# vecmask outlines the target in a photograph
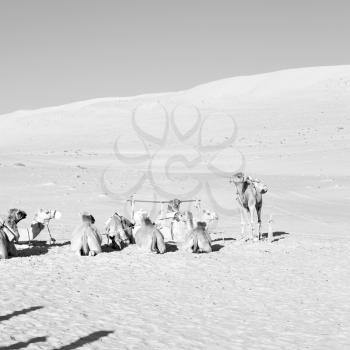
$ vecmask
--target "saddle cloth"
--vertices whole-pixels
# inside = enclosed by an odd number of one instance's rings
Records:
[[[268,190],[268,189],[267,185],[263,183],[260,179],[253,179],[252,177],[248,176],[246,179],[246,181],[250,184],[251,184],[255,187],[256,191],[262,193],[260,194],[265,194]]]

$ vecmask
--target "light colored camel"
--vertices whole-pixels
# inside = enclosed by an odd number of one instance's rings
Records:
[[[102,238],[94,224],[96,219],[90,214],[85,212],[80,214],[82,219],[82,223],[75,229],[72,235],[71,244],[71,250],[75,252],[78,255],[85,255],[94,256],[102,252],[101,244],[102,242]]]
[[[27,215],[24,211],[17,209],[10,209],[8,215],[4,220],[0,219],[0,259],[6,259],[11,256],[17,256],[17,251],[15,246],[15,242],[18,242],[19,234],[17,225],[21,220],[25,219]]]
[[[179,214],[179,220],[185,222],[187,227],[187,235],[185,241],[180,245],[183,250],[195,253],[207,253],[212,252],[212,247],[210,235],[206,228],[206,223],[199,221],[194,225],[193,220],[193,216],[191,212],[187,211]]]
[[[134,226],[132,230],[132,234],[135,241],[135,236],[136,232],[140,229],[145,218],[149,217],[149,216],[148,212],[143,209],[139,209],[141,210],[136,211],[133,216],[134,224]]]
[[[219,217],[216,213],[206,209],[202,209],[199,213],[196,214],[194,218],[194,222],[205,222],[206,224],[206,230],[210,233],[214,233],[217,228],[218,224]]]
[[[162,233],[166,240],[167,241],[183,242],[186,236],[187,231],[186,230],[186,225],[182,222],[178,220],[178,216],[179,212],[169,212],[162,215],[158,216],[155,222],[157,227]]]
[[[19,240],[22,241],[28,240],[29,243],[34,239],[46,228],[49,234],[49,244],[53,244],[56,240],[51,236],[51,232],[49,228],[50,221],[54,219],[60,219],[62,215],[59,211],[55,210],[39,209],[35,215],[33,220],[29,228],[19,229],[20,236]]]
[[[150,219],[147,214],[143,213],[143,215],[139,218],[141,222],[141,226],[137,230],[135,233],[135,241],[138,248],[142,250],[148,252],[164,254],[166,250],[166,246],[164,241],[164,237],[162,234]]]
[[[249,177],[246,177],[242,172],[238,172],[232,176],[232,181],[235,185],[237,194],[237,200],[240,208],[241,220],[241,233],[243,237],[245,233],[246,222],[249,220],[251,235],[252,240],[261,240],[261,230],[262,224],[261,220],[262,202],[262,194],[267,192],[267,187],[263,184],[257,180],[255,181]],[[255,235],[255,227],[254,218],[256,212],[258,224],[258,236]]]
[[[116,249],[121,249],[126,246],[127,246],[131,243],[135,243],[134,238],[132,232],[134,225],[132,222],[117,213],[116,213],[111,217],[110,217],[106,223],[105,229],[105,233],[110,241],[111,241],[110,246]]]

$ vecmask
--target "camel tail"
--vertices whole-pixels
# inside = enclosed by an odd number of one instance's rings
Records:
[[[195,232],[193,234],[193,251],[194,253],[198,251],[199,248],[198,243],[198,234],[199,233]]]
[[[151,248],[151,252],[157,252],[157,239],[155,231],[153,231],[152,235]]]
[[[87,234],[87,228],[84,228],[84,231],[82,237],[82,248],[81,248],[84,255],[88,255],[89,251],[88,239]]]

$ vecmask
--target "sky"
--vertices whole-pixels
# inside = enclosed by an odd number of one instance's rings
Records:
[[[350,2],[346,0],[254,0],[138,0],[0,0],[0,114],[23,109],[32,109],[99,97],[128,96],[147,93],[183,90],[205,82],[241,75],[247,75],[297,67],[324,65],[350,64]]]

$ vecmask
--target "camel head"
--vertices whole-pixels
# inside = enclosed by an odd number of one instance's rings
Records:
[[[174,220],[178,221],[187,222],[192,222],[193,220],[193,216],[192,212],[188,211],[183,211],[185,212],[179,212],[175,213],[174,218]]]
[[[60,219],[62,215],[59,211],[55,210],[39,209],[36,214],[34,218],[34,221],[42,223],[48,223],[50,220],[55,219]]]
[[[207,224],[206,222],[198,221],[197,224],[197,229],[206,230]]]
[[[218,215],[214,212],[208,211],[210,210],[203,209],[202,214],[202,220],[205,222],[209,222],[213,221],[218,220]]]
[[[16,224],[27,217],[27,216],[26,212],[19,209],[13,208],[15,209],[10,209],[9,212],[8,217],[9,221],[16,223]]]
[[[135,226],[141,226],[143,222],[144,222],[146,218],[149,218],[149,216],[148,212],[142,209],[140,209],[134,213],[134,216]]]
[[[231,178],[231,182],[236,183],[234,184],[243,183],[246,181],[246,177],[243,172],[238,172],[234,174],[233,174]]]
[[[174,200],[169,201],[168,208],[168,212],[178,212],[180,210],[180,206],[181,202],[179,199],[172,199]]]
[[[95,223],[95,219],[93,215],[92,214],[87,212],[82,212],[84,213],[80,213],[80,215],[82,219],[83,223],[93,224]]]

